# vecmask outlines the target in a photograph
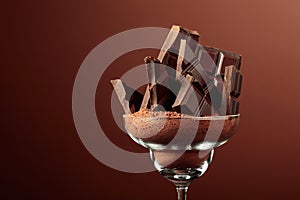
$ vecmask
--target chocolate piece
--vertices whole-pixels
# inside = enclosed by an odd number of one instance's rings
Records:
[[[215,48],[203,46],[203,49],[201,49],[199,55],[200,59],[200,63],[204,69],[209,75],[213,75],[215,74],[216,66],[219,54],[219,50]]]
[[[198,116],[210,116],[211,114],[211,105],[210,105],[206,102],[205,98],[202,98],[199,102],[199,109],[197,109],[197,112],[193,115]]]
[[[182,71],[186,69],[190,64],[187,60],[186,57],[188,57],[190,61],[191,59],[195,57],[195,53],[191,51],[187,45],[187,41],[182,39],[180,42],[180,47],[178,52],[178,56],[176,53],[170,52],[171,51],[166,52],[165,56],[163,59],[162,64],[166,65],[170,67],[167,71],[170,76],[174,76],[175,71],[171,69],[176,69],[176,79],[178,80]]]
[[[150,95],[149,84],[148,84],[146,89],[144,95],[140,108],[140,110],[145,109],[149,107],[150,107]]]
[[[217,86],[211,82],[208,86],[207,90],[205,92],[205,96],[208,101],[208,103],[212,106],[217,110],[219,110],[221,106],[222,102],[222,91],[219,90],[218,85]]]
[[[130,96],[129,101],[129,105],[131,113],[134,113],[140,110],[140,107],[143,99],[143,95],[139,92],[135,90],[134,90],[132,95]],[[128,89],[124,89],[127,91],[128,90],[133,90],[132,88],[128,87]],[[129,94],[132,92],[128,92],[125,94]]]
[[[230,115],[231,114],[238,114],[239,110],[239,102],[235,99],[238,97],[239,97],[241,91],[242,77],[241,73],[239,71],[235,66],[232,65],[225,68],[224,83],[224,87],[225,89],[223,99],[226,99],[226,114]]]
[[[217,74],[225,75],[225,68],[232,65],[236,67],[236,69],[240,70],[241,62],[241,55],[235,54],[230,52],[220,51],[219,56],[217,67],[216,75]]]
[[[158,63],[155,58],[149,56],[144,59],[146,66],[147,73],[149,82],[150,100],[151,107],[152,106],[157,106],[159,100],[157,99],[160,98],[161,98],[165,91],[161,89],[157,89],[156,81],[157,81],[159,76],[160,76],[159,70],[160,70]],[[159,93],[160,91],[160,95]]]
[[[198,32],[186,29],[179,26],[172,26],[160,52],[159,51],[158,59],[165,65],[170,67],[165,68],[169,76],[168,82],[166,82],[168,86],[173,88],[176,92],[179,88],[178,81],[180,78],[180,74],[178,74],[180,69],[185,69],[185,63],[182,62],[186,49],[194,53],[198,45],[199,36]],[[166,97],[164,99],[169,100],[166,102],[161,102],[158,104],[164,105],[165,109],[171,109],[176,97],[171,91],[165,93]],[[179,71],[176,73],[176,69]],[[167,102],[170,103],[172,104],[167,104]]]
[[[159,65],[160,61],[153,57],[149,56],[148,56],[146,57],[145,57],[144,61],[146,65],[146,68],[149,82],[149,86],[154,85],[156,82],[161,73],[160,70]]]
[[[170,51],[175,54],[178,55],[178,51],[180,46],[180,43],[181,39],[185,39],[190,48],[195,52],[199,38],[199,33],[196,31],[191,30],[175,25],[173,25],[170,30],[166,39],[163,45],[159,54],[158,59],[159,60],[162,62],[165,56],[166,52]]]
[[[137,91],[128,86],[119,79],[115,79],[117,80],[111,80],[111,82],[118,97],[121,104],[123,108],[125,113],[128,114],[136,112],[139,110],[143,99],[143,95]]]
[[[177,61],[176,74],[176,80],[179,80],[181,75],[182,70],[183,72],[183,66],[185,69],[184,65],[185,67],[184,63],[184,59],[186,51],[186,40],[181,40],[180,45],[180,47]]]
[[[189,96],[189,93],[191,88],[191,84],[193,80],[193,78],[190,74],[186,75],[186,80],[183,79],[181,85],[180,89],[173,105],[172,106],[173,109],[180,113],[180,105],[182,105],[186,100],[186,96]],[[194,109],[189,109],[192,110]],[[192,104],[191,106],[193,106]]]
[[[202,94],[192,83],[194,79],[191,75],[186,75],[186,80],[183,80],[179,91],[176,99],[172,107],[177,112],[190,115],[199,116],[210,115],[211,111],[211,106],[206,102],[205,95]]]
[[[174,53],[170,52],[166,52],[165,57],[163,59],[162,64],[166,65],[167,66],[171,68],[166,68],[166,72],[167,71],[169,76],[174,77],[176,76],[175,69],[177,68],[177,58],[178,56]],[[173,68],[174,70],[172,70]]]
[[[214,81],[213,76],[209,75],[200,63],[200,60],[196,57],[188,68],[181,73],[185,75],[189,74],[193,76],[193,84],[196,90],[202,94],[207,100],[209,104],[214,106],[217,109],[219,109],[221,105],[222,99],[222,95],[218,88],[214,84],[213,79]],[[205,52],[204,57],[205,56],[210,56],[208,53],[207,55],[206,51],[202,51]],[[215,64],[212,64],[211,67],[215,68]],[[215,62],[211,59],[210,57],[211,62]],[[215,50],[216,49],[212,49],[211,51]]]
[[[171,87],[170,83],[174,82],[167,73],[166,67],[160,64],[158,60],[153,58],[154,57],[146,57],[145,60],[149,83],[148,88],[149,90],[149,94],[150,106],[152,110],[172,110],[172,105],[175,99],[175,94],[167,87]],[[146,103],[144,101],[143,105],[144,107]]]
[[[182,73],[183,75],[188,74],[189,74],[193,75],[195,79],[199,82],[200,86],[204,89],[208,86],[205,86],[210,83],[213,79],[214,74],[215,76],[216,64],[219,54],[219,50],[215,48],[203,46],[203,47],[198,46],[198,48],[196,52],[196,55],[189,64],[189,65]]]
[[[176,95],[168,88],[164,86],[166,84],[160,85],[162,84],[156,84],[149,88],[150,92],[150,98],[151,110],[156,111],[170,111],[172,110],[172,106],[176,98]],[[170,82],[169,78],[168,78],[163,82]]]
[[[199,86],[198,89],[201,91],[206,89],[208,84],[211,82],[213,77],[206,73],[206,72],[200,63],[199,59],[197,58],[195,58],[190,65],[190,66],[183,71],[182,72],[183,75],[189,74],[193,76],[196,82],[198,82]]]
[[[177,60],[180,49],[188,49],[193,55],[192,57],[194,57],[195,52],[198,46],[199,34],[198,32],[186,29],[179,26],[177,26],[173,25],[164,43],[162,48],[159,53],[158,58],[162,63],[163,64],[175,69],[177,68]],[[181,48],[181,40],[187,41],[186,42],[186,44]],[[169,74],[173,77],[174,76],[175,76],[174,72]],[[184,69],[185,68],[185,64],[183,64],[182,68]]]
[[[227,108],[226,113],[227,115],[231,115],[238,114],[239,112],[239,102],[237,100],[233,98],[230,98],[226,101],[228,101],[227,104]]]
[[[224,82],[226,90],[226,95],[230,95],[237,98],[238,97],[240,96],[241,90],[242,80],[242,76],[240,72],[235,66],[232,65],[225,68]]]

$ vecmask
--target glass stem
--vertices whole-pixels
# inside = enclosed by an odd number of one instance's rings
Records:
[[[177,194],[178,196],[178,200],[187,200],[187,194],[188,186],[176,186]]]

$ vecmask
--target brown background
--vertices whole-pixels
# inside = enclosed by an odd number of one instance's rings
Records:
[[[91,156],[82,144],[78,136],[73,122],[71,104],[72,87],[77,71],[87,54],[102,41],[111,36],[125,30],[139,27],[150,26],[169,28],[173,24],[179,24],[199,31],[201,35],[201,43],[243,54],[242,72],[244,76],[243,93],[240,99],[242,119],[238,131],[229,143],[217,149],[213,163],[208,171],[202,178],[191,185],[189,193],[189,199],[296,199],[299,194],[300,177],[299,146],[299,122],[300,106],[299,83],[300,23],[299,0],[259,1],[241,0],[215,1],[122,1],[100,0],[44,1],[17,1],[1,6],[1,36],[1,144],[1,199],[168,199],[176,199],[173,185],[155,172],[143,174],[129,174],[117,171],[105,166]],[[145,54],[153,51],[139,51],[122,56],[106,71],[107,77],[101,80],[96,100],[98,116],[103,118],[108,97],[101,99],[102,92],[112,90],[106,80],[117,77],[136,64],[140,64]],[[111,113],[102,123],[112,141],[125,149],[136,151],[144,151],[111,123]]]

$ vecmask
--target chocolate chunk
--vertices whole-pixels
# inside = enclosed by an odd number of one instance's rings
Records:
[[[176,80],[179,80],[181,75],[181,73],[186,67],[184,60],[186,52],[186,40],[181,40],[180,45],[180,47],[177,60],[176,73]]]
[[[236,97],[236,98],[240,96],[242,83],[242,75],[235,66],[232,65],[225,68],[224,83],[226,91],[226,95]]]
[[[126,114],[128,114],[136,112],[139,110],[143,99],[143,95],[137,91],[133,89],[127,85],[119,79],[115,79],[117,80],[111,80],[111,82],[117,95],[122,106]]]
[[[175,69],[177,68],[177,56],[176,54],[171,52],[167,52],[165,55],[164,60],[163,58],[162,64],[163,64],[170,67],[171,68],[165,68],[169,76],[174,77],[176,77],[176,73]]]
[[[150,95],[149,84],[148,84],[146,89],[144,95],[140,108],[141,109],[145,109],[150,107]]]
[[[162,63],[162,64],[167,65],[174,69],[174,71],[177,67],[177,61],[180,50],[180,48],[183,49],[187,48],[193,52],[194,55],[198,46],[199,34],[197,31],[194,31],[178,26],[173,25],[169,33],[159,53],[158,58]],[[186,44],[184,47],[179,47],[182,46],[182,40],[184,40]],[[186,65],[185,66],[185,62],[182,67],[184,69]],[[169,73],[173,76],[176,75],[173,73]]]
[[[145,57],[144,61],[146,65],[146,68],[149,82],[150,86],[155,84],[158,79],[158,77],[163,73],[160,70],[162,69],[159,67],[160,61],[153,57],[149,56],[148,56],[146,57]]]
[[[230,115],[233,114],[238,114],[239,110],[239,102],[235,99],[240,96],[242,80],[242,76],[240,72],[235,66],[231,65],[232,66],[228,66],[225,68],[224,83],[224,90],[225,88],[223,99],[226,99],[226,114]]]
[[[187,74],[186,77],[186,81],[184,78],[182,81],[181,86],[175,101],[172,107],[177,111],[180,112],[180,105],[184,103],[185,102],[187,97],[191,94],[188,93],[191,91],[191,84],[194,78],[190,75]],[[189,110],[193,110],[195,109],[191,109]],[[192,104],[191,106],[193,106]]]
[[[241,62],[241,55],[236,54],[234,53],[222,51],[220,51],[219,56],[217,67],[217,71],[216,74],[219,74],[224,75],[225,71],[225,68],[232,65],[236,67],[236,69],[240,70]]]
[[[193,76],[195,81],[197,82],[199,86],[198,85],[198,90],[204,90],[206,89],[208,84],[213,80],[213,77],[208,74],[204,69],[200,63],[199,59],[197,58],[195,58],[192,62],[189,67],[188,67],[183,71],[182,72],[183,75],[189,74]]]
[[[186,40],[186,42],[189,47],[194,52],[195,52],[198,45],[199,35],[200,34],[196,31],[190,30],[179,26],[173,25],[162,47],[158,57],[158,60],[165,64],[163,61],[166,53],[168,52],[172,52],[173,53],[177,56],[179,52],[181,40]]]
[[[169,89],[162,85],[158,84],[155,84],[150,90],[150,98],[151,110],[156,111],[162,111],[166,110],[167,111],[171,111],[172,109],[172,105],[176,97],[174,93],[172,93]]]
[[[224,88],[217,85],[223,80],[216,80],[217,84],[215,84],[213,77],[208,75],[199,62],[198,58],[192,65],[183,72],[186,76],[190,75],[193,77],[192,82],[194,87],[197,92],[201,93],[202,96],[204,96],[206,100],[209,105],[214,107],[217,111],[221,106],[222,100],[222,88]]]
[[[209,47],[204,46],[202,47],[199,46],[196,52],[196,55],[191,61],[186,69],[182,71],[182,75],[189,74],[193,75],[196,80],[197,81],[198,81],[200,85],[203,89],[207,87],[206,84],[207,84],[213,80],[213,76],[215,75],[216,65],[219,53],[219,50],[215,48]]]
[[[134,90],[133,94],[130,96],[129,101],[129,105],[131,113],[133,113],[139,111],[140,109],[141,104],[143,99],[143,95],[139,92],[135,90]],[[128,87],[128,90],[131,90],[133,89]],[[127,89],[125,89],[126,90],[127,92]],[[129,93],[131,93],[130,91]]]
[[[226,113],[227,115],[231,115],[238,114],[239,112],[239,103],[236,99],[232,98],[228,98],[227,103],[227,109]]]
[[[205,96],[209,104],[215,108],[217,110],[219,110],[221,106],[222,102],[222,91],[219,90],[218,86],[214,85],[216,84],[210,83],[206,91],[205,92]]]
[[[203,49],[201,49],[199,55],[200,59],[200,63],[206,72],[210,75],[214,75],[215,73],[217,61],[219,54],[219,50],[215,48],[203,46]]]
[[[149,83],[148,85],[149,93],[149,97],[150,105],[152,110],[165,110],[169,111],[172,110],[172,105],[176,97],[175,94],[169,89],[173,86],[169,84],[174,84],[175,86],[175,80],[171,78],[172,76],[167,75],[167,70],[166,66],[160,64],[158,60],[157,60],[152,57],[146,57],[145,60]],[[143,105],[144,107],[147,103],[143,101]]]
[[[167,68],[167,69],[169,76],[174,77],[176,77],[176,80],[179,80],[181,75],[181,72],[187,68],[188,65],[189,67],[189,63],[186,62],[185,57],[189,50],[187,47],[186,40],[181,40],[180,45],[179,51],[178,52],[178,56],[177,54],[170,51],[166,52],[165,56],[163,59],[162,64],[166,65],[167,66],[171,68]],[[189,53],[193,56],[191,57],[195,57],[194,53],[193,53]]]
[[[179,91],[176,99],[172,107],[177,112],[186,114],[190,115],[199,116],[211,115],[211,106],[207,103],[204,95],[200,92],[195,87],[193,83],[193,77],[189,75],[186,75],[186,80],[183,80]]]

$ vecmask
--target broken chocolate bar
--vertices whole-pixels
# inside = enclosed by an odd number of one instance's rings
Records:
[[[229,98],[227,101],[227,109],[226,113],[227,115],[231,115],[238,114],[239,112],[239,102],[237,100],[233,98]]]
[[[121,104],[123,108],[125,113],[128,114],[136,112],[139,110],[143,99],[143,95],[137,91],[133,89],[127,85],[119,79],[115,79],[117,80],[111,80],[111,82],[118,97]]]
[[[184,60],[185,55],[186,51],[186,40],[181,40],[180,45],[180,47],[177,60],[176,75],[176,80],[179,80],[181,75],[181,73],[186,67]]]
[[[169,76],[173,77],[177,76],[176,75],[175,69],[177,68],[177,61],[178,55],[177,55],[174,53],[170,52],[166,52],[165,56],[162,62],[162,64],[163,64],[170,67],[171,68],[166,68],[166,72],[167,71]]]
[[[217,48],[203,46],[203,49],[200,49],[199,56],[200,61],[199,61],[202,66],[206,72],[210,75],[214,75],[215,74],[217,59],[218,61],[219,51],[220,50],[216,49]]]
[[[141,104],[140,109],[145,109],[150,107],[150,95],[149,84],[148,84],[145,91],[143,99]]]
[[[226,95],[236,97],[236,98],[239,97],[241,92],[242,76],[240,72],[235,66],[232,65],[225,68],[224,82],[226,90]]]
[[[186,59],[186,58],[188,55],[191,61],[195,56],[196,55],[192,52],[191,51],[187,45],[187,44],[186,40],[181,40],[180,45],[179,52],[178,50],[178,55],[175,53],[167,51],[163,59],[162,64],[169,66],[166,69],[168,73],[168,75],[172,77],[176,77],[176,80],[179,80],[181,75],[182,71],[186,70],[187,67],[191,65],[190,64]]]
[[[176,99],[172,107],[176,112],[182,113],[190,115],[199,116],[210,115],[211,111],[211,106],[206,102],[205,95],[204,95],[196,88],[195,87],[193,83],[194,78],[191,76],[187,74],[185,79],[182,80],[182,83]]]
[[[230,52],[220,51],[219,56],[217,67],[216,75],[220,74],[223,75],[225,74],[225,69],[227,66],[231,66],[231,65],[235,66],[238,70],[240,70],[241,62],[241,55],[235,54]]]
[[[239,102],[235,99],[240,96],[242,80],[242,76],[240,72],[235,66],[231,65],[232,66],[227,66],[225,69],[224,81],[224,85],[223,102],[226,102],[226,110],[226,114],[230,115],[231,114],[237,114],[239,110]]]
[[[178,64],[178,60],[179,54],[187,50],[185,49],[188,49],[191,54],[195,54],[195,52],[198,46],[199,35],[198,32],[186,29],[179,26],[172,26],[172,27],[164,43],[162,48],[159,53],[158,58],[162,63],[163,64],[168,66],[175,70],[176,69],[177,69]],[[186,62],[184,62],[181,67],[184,70],[186,66]],[[170,76],[175,76],[175,72],[171,70]],[[184,41],[184,45],[183,43],[182,41]]]
[[[197,58],[195,58],[189,66],[184,70],[182,72],[183,75],[189,74],[193,76],[196,82],[197,81],[199,84],[198,90],[199,88],[199,90],[207,88],[207,86],[213,79],[213,77],[206,73],[206,72],[200,63],[199,59]]]
[[[219,110],[221,106],[222,102],[222,90],[219,89],[218,86],[211,82],[208,86],[206,90],[205,91],[205,96],[209,104],[215,108],[217,110]],[[222,84],[221,82],[220,84]]]
[[[163,58],[164,60],[165,55],[168,51],[176,54],[177,56],[180,47],[180,43],[181,39],[183,39],[187,41],[187,43],[194,53],[196,50],[199,38],[199,33],[196,31],[190,30],[179,26],[173,25],[170,30],[164,43],[159,54],[158,59],[159,60],[163,63]]]
[[[148,83],[150,105],[152,110],[170,110],[172,109],[172,105],[175,99],[175,95],[170,89],[173,85],[169,85],[175,80],[171,80],[167,73],[166,67],[160,64],[158,60],[152,57],[146,57],[145,59],[145,63],[147,71],[148,76],[149,84]]]

